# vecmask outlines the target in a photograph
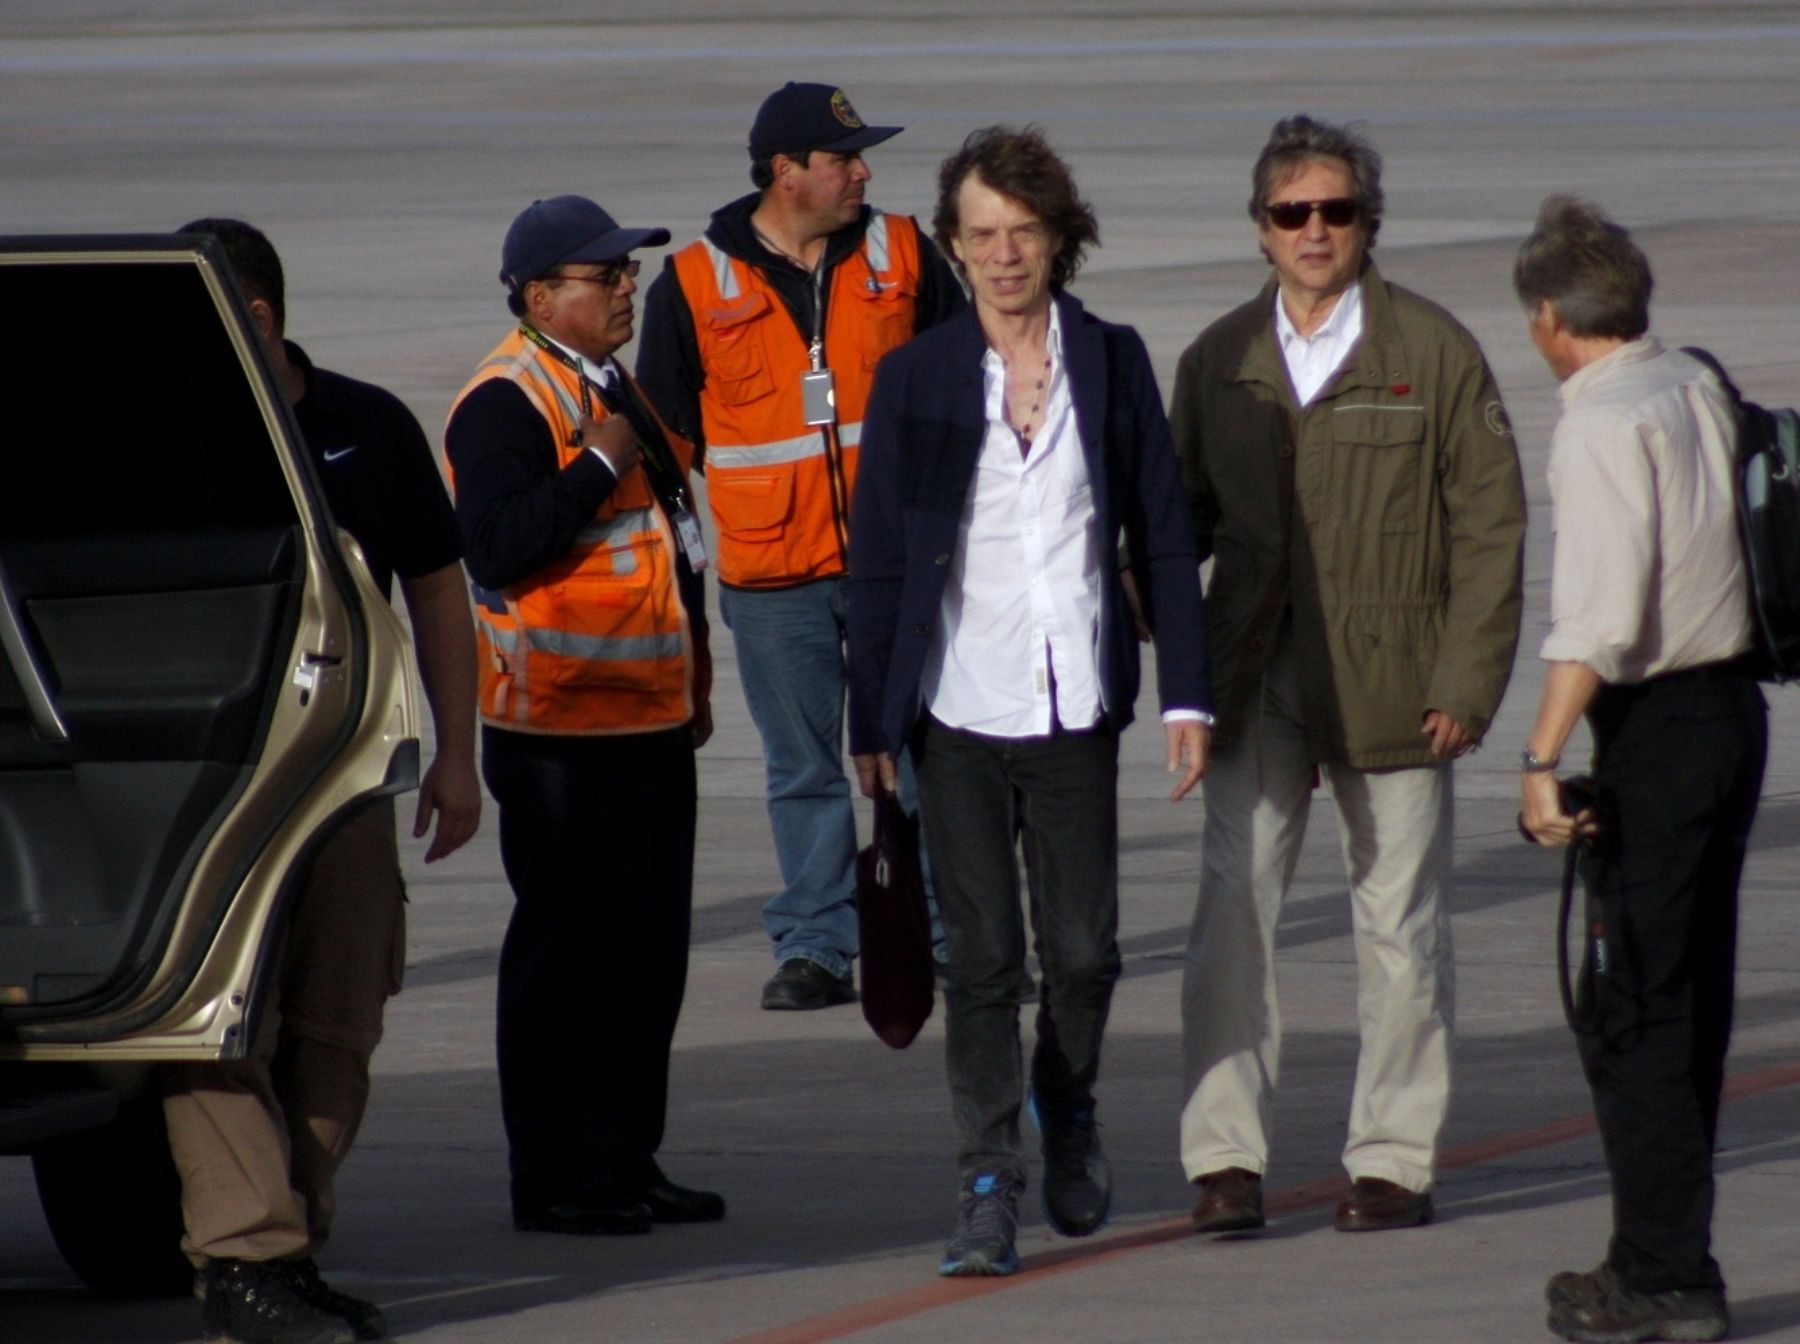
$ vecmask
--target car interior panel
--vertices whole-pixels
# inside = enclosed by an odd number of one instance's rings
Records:
[[[0,659],[0,979],[15,1017],[77,1009],[128,990],[160,952],[184,876],[256,767],[299,620],[306,560],[299,516],[268,425],[199,266],[58,261],[0,266],[0,301],[11,314],[133,313],[134,322],[103,341],[58,324],[14,323],[0,339],[0,360],[16,410],[35,403],[55,431],[11,437],[11,486],[0,494],[0,585],[16,634]],[[36,681],[68,734],[60,741],[29,692]]]

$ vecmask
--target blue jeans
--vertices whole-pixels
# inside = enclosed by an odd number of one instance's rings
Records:
[[[732,633],[745,699],[761,738],[765,759],[768,809],[783,890],[763,907],[763,922],[778,963],[804,956],[836,975],[846,975],[859,949],[853,873],[857,843],[850,781],[845,772],[843,746],[846,681],[844,657],[845,581],[834,577],[787,589],[747,590],[719,585],[721,615]],[[909,758],[901,757],[900,797],[909,812],[917,812],[917,788]],[[932,903],[933,943],[943,945],[935,899]]]

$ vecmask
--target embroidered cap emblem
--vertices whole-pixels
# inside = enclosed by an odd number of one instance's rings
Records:
[[[1483,409],[1483,419],[1486,426],[1497,437],[1512,438],[1512,428],[1509,417],[1502,403],[1497,398],[1486,403]]]
[[[836,119],[847,128],[853,130],[863,129],[864,124],[849,101],[842,89],[836,89],[830,97],[830,108]]]

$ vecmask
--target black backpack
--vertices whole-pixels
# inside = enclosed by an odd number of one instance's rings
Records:
[[[1688,347],[1683,351],[1713,369],[1733,403],[1738,424],[1736,487],[1736,506],[1740,536],[1750,577],[1752,617],[1763,679],[1785,682],[1800,676],[1800,414],[1793,409],[1769,409],[1745,400],[1718,360],[1703,349]]]

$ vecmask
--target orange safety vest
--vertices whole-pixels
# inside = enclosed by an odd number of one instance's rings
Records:
[[[481,664],[480,711],[485,722],[516,731],[569,735],[605,735],[654,731],[689,723],[695,712],[696,651],[676,580],[674,539],[642,469],[634,466],[619,482],[565,555],[502,592],[477,591],[477,641]],[[582,410],[579,374],[514,330],[484,359],[454,402],[450,414],[475,387],[494,378],[512,379],[548,423],[562,470],[587,449],[571,445]],[[685,475],[691,463],[692,445],[672,432],[666,434]],[[591,413],[603,420],[607,412],[596,395]]]
[[[919,230],[910,218],[872,211],[861,246],[831,269],[823,363],[834,372],[837,422],[835,445],[821,428],[807,426],[800,379],[810,367],[810,332],[803,333],[763,272],[702,239],[675,254],[675,271],[693,317],[704,381],[699,399],[704,436],[707,490],[718,533],[717,571],[721,582],[747,588],[787,586],[843,572],[847,566],[849,505],[854,485],[862,418],[879,357],[913,336],[921,270]]]

